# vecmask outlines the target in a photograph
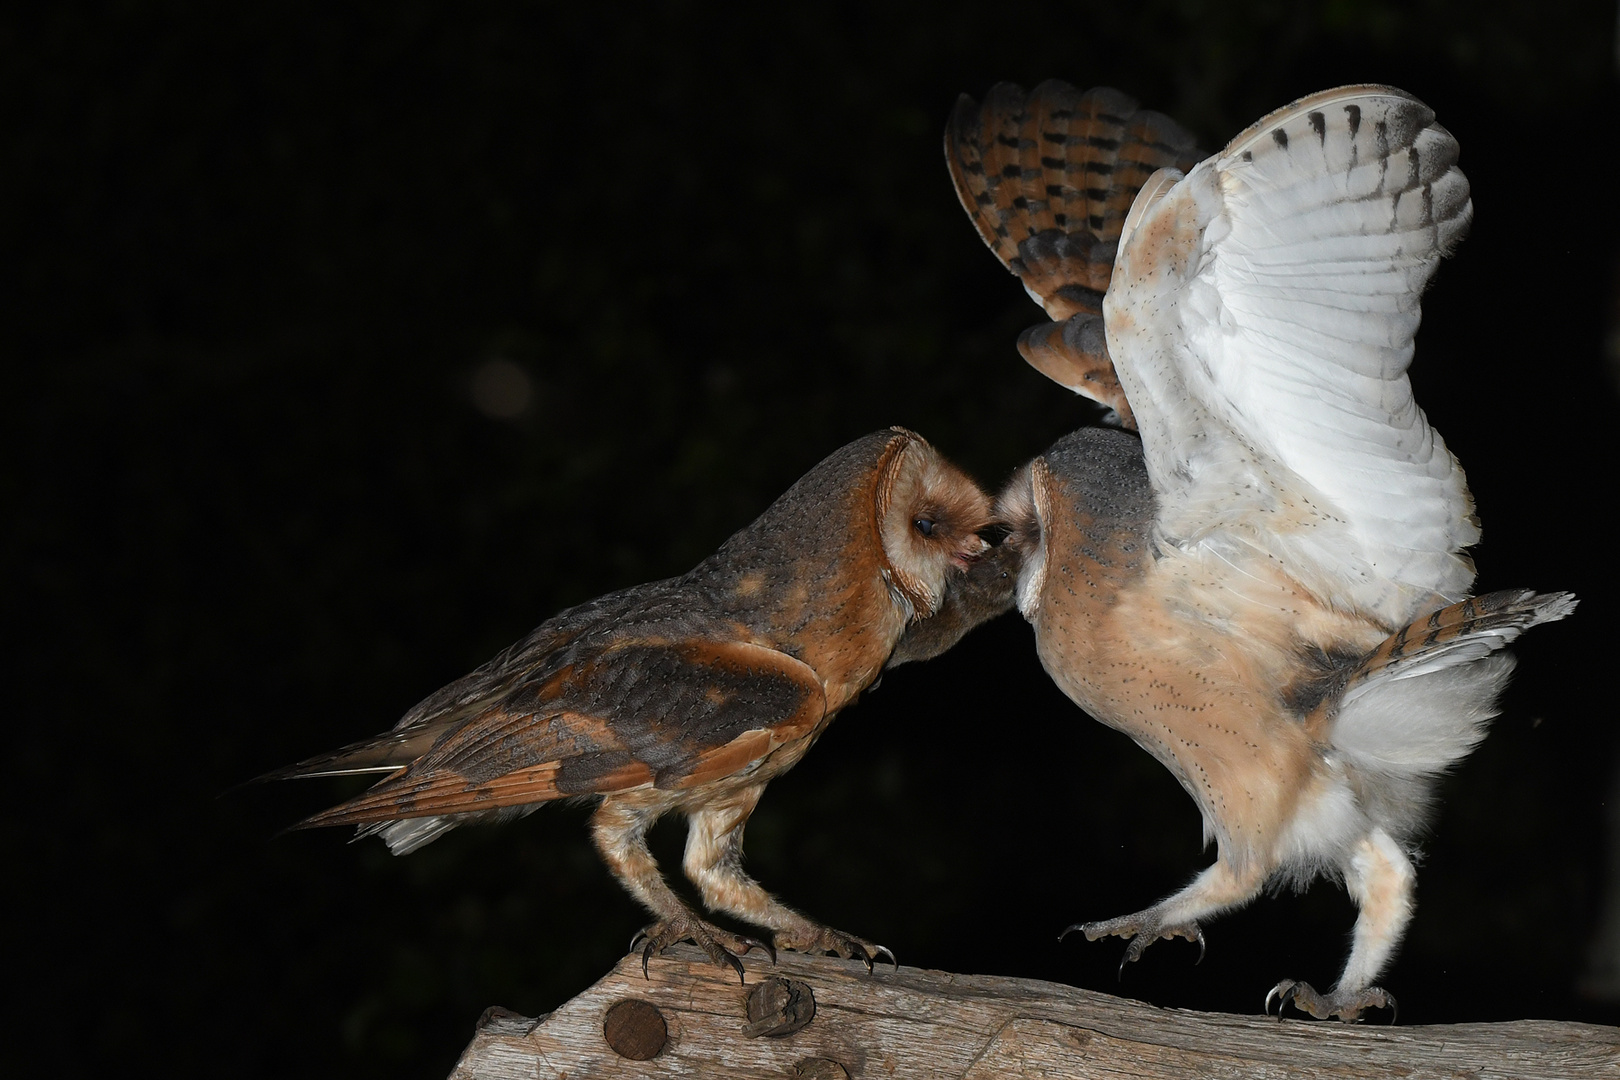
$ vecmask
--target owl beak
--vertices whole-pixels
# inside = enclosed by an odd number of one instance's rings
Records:
[[[970,534],[952,555],[952,561],[961,569],[965,571],[983,555],[990,545],[985,539],[975,534]]]

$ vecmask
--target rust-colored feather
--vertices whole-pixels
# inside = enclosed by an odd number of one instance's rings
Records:
[[[1028,95],[1011,83],[996,84],[981,107],[965,95],[959,99],[946,133],[946,156],[959,198],[985,242],[1054,321],[1026,330],[1017,344],[1025,359],[1049,378],[1116,411],[1125,427],[1134,427],[1133,417],[1108,355],[1101,320],[1101,302],[1108,285],[1123,223],[1137,193],[1153,172],[1162,167],[1189,169],[1201,156],[1191,135],[1164,115],[1140,108],[1127,94],[1105,87],[1081,91],[1056,80],[1042,83]]]
[[[1079,311],[1101,312],[1089,295],[1106,291],[1116,242],[1134,197],[1154,170],[1163,167],[1190,168],[1201,156],[1191,135],[1164,115],[1141,109],[1131,97],[1106,86],[1083,92],[1055,79],[1041,84],[1029,95],[1010,82],[994,85],[981,106],[965,95],[959,99],[946,134],[947,159],[960,200],[987,245],[1059,321]]]
[[[1397,677],[1438,662],[1455,662],[1448,654],[1483,655],[1515,640],[1526,628],[1564,617],[1576,606],[1570,593],[1539,594],[1531,590],[1499,590],[1448,605],[1399,629],[1353,666],[1331,678],[1334,692],[1316,708],[1314,720],[1326,719],[1344,697],[1360,685],[1378,678]]]
[[[717,962],[742,971],[736,958],[756,943],[702,921],[663,879],[646,845],[646,830],[665,813],[683,813],[690,829],[684,868],[708,906],[770,929],[775,947],[874,958],[881,948],[815,923],[777,901],[741,870],[742,828],[769,780],[797,764],[824,725],[876,680],[907,628],[948,600],[956,629],[928,639],[927,653],[942,651],[974,620],[995,615],[994,587],[984,582],[963,598],[967,568],[986,546],[978,532],[993,522],[988,498],[915,433],[893,428],[870,434],[831,454],[686,575],[624,589],[560,613],[477,670],[440,690],[409,711],[393,731],[280,771],[272,777],[387,772],[370,790],[295,827],[358,824],[361,836],[379,835],[396,854],[408,853],[467,822],[511,820],[548,801],[579,796],[595,800],[591,837],[608,868],[659,920],[644,931],[644,957],[677,940],[695,940]]]
[[[672,648],[682,665],[675,669],[646,662],[661,643],[622,643],[587,662],[564,669],[530,694],[519,693],[441,736],[431,751],[354,799],[302,821],[296,828],[368,823],[487,810],[575,796],[615,793],[646,785],[676,791],[728,776],[762,760],[778,747],[807,736],[824,717],[824,697],[814,672],[798,660],[762,646],[736,641],[692,641]],[[612,693],[629,678],[638,679],[657,670],[660,690],[655,715],[638,724],[614,713],[625,698]],[[717,740],[736,729],[723,715],[740,707],[754,720],[769,722]],[[580,709],[581,700],[595,697],[599,712]],[[681,687],[700,687],[700,693],[680,696]],[[537,706],[532,712],[517,707],[531,701]]]

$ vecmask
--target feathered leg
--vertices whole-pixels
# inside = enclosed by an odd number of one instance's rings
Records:
[[[646,834],[658,815],[624,804],[610,796],[604,799],[590,821],[593,843],[615,877],[637,899],[655,915],[658,921],[642,929],[631,942],[631,951],[641,945],[644,976],[650,956],[679,941],[690,940],[700,947],[716,964],[730,967],[742,978],[743,970],[739,957],[754,948],[770,949],[759,941],[725,931],[699,918],[668,886],[646,844]]]
[[[1421,809],[1421,793],[1439,772],[1464,757],[1483,736],[1511,667],[1511,658],[1498,652],[1528,628],[1567,616],[1577,603],[1569,593],[1538,594],[1528,590],[1502,590],[1443,607],[1395,632],[1346,675],[1341,691],[1326,699],[1306,725],[1321,723],[1348,767],[1363,770],[1360,785],[1364,792],[1387,791],[1375,800],[1386,823]],[[1266,1006],[1278,998],[1280,1011],[1291,1004],[1316,1017],[1355,1021],[1366,1007],[1395,1009],[1394,997],[1372,984],[1393,956],[1413,914],[1415,871],[1400,843],[1384,828],[1375,827],[1355,843],[1342,867],[1348,890],[1360,909],[1350,954],[1336,987],[1325,996],[1297,980],[1283,980],[1267,995]],[[1390,777],[1405,777],[1394,789]]]
[[[1356,1021],[1364,1008],[1396,1008],[1395,999],[1382,988],[1370,985],[1394,955],[1414,912],[1415,869],[1405,851],[1388,833],[1376,828],[1355,846],[1345,867],[1347,889],[1359,908],[1351,952],[1336,986],[1328,995],[1321,995],[1305,982],[1284,979],[1266,997],[1266,1011],[1276,997],[1280,1014],[1289,1003],[1319,1019],[1338,1018],[1345,1021]]]
[[[772,929],[775,947],[802,953],[825,953],[864,960],[869,970],[880,954],[895,962],[890,949],[818,924],[777,900],[741,868],[743,829],[763,791],[763,784],[742,790],[732,797],[710,803],[691,815],[683,868],[711,909],[723,911],[745,921]]]

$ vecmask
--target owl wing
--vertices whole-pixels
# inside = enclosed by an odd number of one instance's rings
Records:
[[[389,770],[390,775],[358,797],[303,821],[298,827],[384,822],[410,818],[475,813],[575,796],[606,794],[644,786],[673,790],[688,788],[744,771],[783,745],[808,736],[825,717],[825,693],[810,666],[781,652],[744,641],[692,638],[675,641],[649,637],[618,641],[535,682],[519,683],[475,715],[400,729],[285,770],[287,776]]]
[[[1473,214],[1467,180],[1455,166],[1458,145],[1421,102],[1391,87],[1353,86],[1314,94],[1266,117],[1185,175],[1162,170],[1142,189],[1126,221],[1104,309],[1109,347],[1142,435],[1149,474],[1159,502],[1156,531],[1171,543],[1260,547],[1330,602],[1381,615],[1392,626],[1466,592],[1474,569],[1461,550],[1479,538],[1463,472],[1414,401],[1407,371],[1420,318],[1420,296],[1440,261],[1463,237]]]
[[[1010,82],[994,85],[981,105],[964,95],[959,100],[946,130],[946,156],[957,194],[984,241],[1054,321],[1031,328],[1019,337],[1019,350],[1030,364],[1055,381],[1114,410],[1129,424],[1129,412],[1109,361],[1100,313],[1122,225],[1138,189],[1161,167],[1190,168],[1199,157],[1193,136],[1165,116],[1140,108],[1130,96],[1105,86],[1082,92],[1061,81],[1047,81],[1028,94]]]

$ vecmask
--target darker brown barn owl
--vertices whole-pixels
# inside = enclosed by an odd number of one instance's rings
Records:
[[[465,822],[513,819],[559,798],[593,800],[592,840],[614,875],[657,919],[635,938],[644,959],[679,940],[693,940],[715,961],[742,973],[738,956],[755,947],[829,953],[871,961],[889,950],[814,922],[772,897],[741,869],[743,830],[768,781],[797,764],[832,719],[875,681],[890,660],[927,658],[949,647],[977,617],[956,617],[960,605],[1011,607],[1011,575],[994,560],[983,560],[990,499],[924,439],[898,427],[866,436],[831,454],[708,559],[683,576],[629,588],[562,612],[486,664],[416,705],[391,731],[271,774],[272,779],[375,772],[383,778],[363,794],[296,826],[353,825],[404,855]],[[665,882],[644,841],[654,821],[673,811],[690,820],[683,868],[709,907],[771,931],[764,942],[724,931],[697,916]]]
[[[1017,87],[997,86],[981,109],[964,97],[947,131],[947,155],[964,205],[988,243],[1055,320],[1024,335],[1019,347],[1042,372],[1116,410],[1124,428],[1085,428],[1064,438],[1017,474],[997,504],[1022,563],[1016,596],[1046,670],[1071,699],[1101,722],[1124,732],[1171,770],[1198,805],[1218,859],[1183,889],[1136,914],[1073,926],[1088,938],[1126,937],[1128,962],[1159,937],[1204,941],[1202,921],[1253,900],[1267,884],[1340,877],[1360,909],[1348,961],[1329,993],[1286,978],[1265,999],[1345,1021],[1395,1002],[1375,981],[1391,960],[1414,911],[1413,843],[1432,803],[1436,778],[1482,740],[1514,661],[1502,649],[1527,628],[1570,614],[1574,597],[1517,590],[1470,597],[1478,524],[1462,470],[1415,402],[1408,379],[1424,286],[1465,233],[1473,212],[1455,141],[1421,102],[1391,87],[1356,86],[1316,93],[1270,115],[1194,166],[1186,133],[1117,92],[1045,83],[1026,99]]]

